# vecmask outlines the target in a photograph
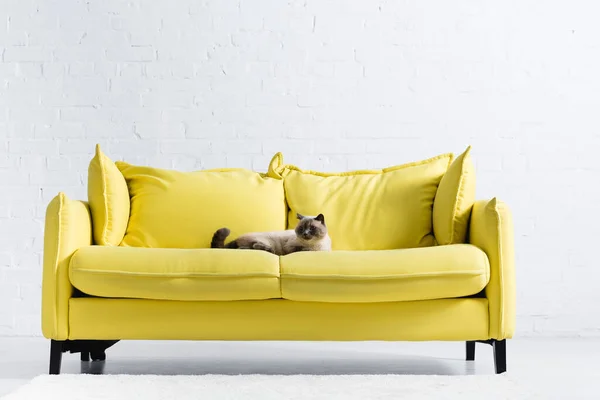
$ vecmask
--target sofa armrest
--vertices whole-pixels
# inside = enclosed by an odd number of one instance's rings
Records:
[[[484,291],[489,303],[489,332],[490,338],[500,340],[512,337],[515,327],[515,276],[514,253],[514,233],[511,212],[506,204],[495,199],[475,202],[471,215],[469,242],[483,250],[487,254],[490,264],[490,280]]]
[[[43,275],[42,290],[42,332],[46,338],[61,340],[67,339],[69,334],[69,324],[68,320],[69,300],[72,296],[73,288],[70,282],[68,273],[71,256],[79,247],[92,245],[92,228],[90,211],[87,202],[70,200],[64,193],[59,193],[47,206],[44,236]]]

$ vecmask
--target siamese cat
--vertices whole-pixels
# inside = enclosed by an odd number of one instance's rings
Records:
[[[296,228],[282,231],[249,233],[242,235],[226,244],[225,240],[229,235],[231,231],[227,228],[222,228],[216,231],[212,239],[211,248],[248,249],[263,250],[281,256],[300,251],[331,251],[331,239],[330,239],[323,214],[314,217],[306,217],[298,213],[296,218],[300,219]]]

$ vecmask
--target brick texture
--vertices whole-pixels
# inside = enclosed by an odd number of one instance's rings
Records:
[[[600,336],[600,296],[595,248],[600,237],[598,218],[600,165],[595,156],[600,144],[597,94],[600,87],[600,26],[597,22],[598,5],[591,1],[560,2],[508,1],[274,0],[182,0],[166,2],[139,0],[2,0],[0,10],[0,335],[40,335],[39,319],[43,220],[46,203],[60,190],[75,198],[86,199],[87,166],[97,142],[115,160],[187,170],[218,167],[246,167],[264,171],[273,152],[284,151],[287,161],[312,169],[335,170],[381,167],[416,160],[472,145],[478,176],[477,198],[499,197],[510,204],[515,216],[518,290],[518,336]]]

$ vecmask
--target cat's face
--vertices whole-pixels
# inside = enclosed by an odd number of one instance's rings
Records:
[[[327,234],[327,229],[324,218],[323,214],[320,214],[316,217],[307,217],[297,214],[298,219],[300,220],[295,230],[297,237],[305,241],[317,241],[323,239]]]

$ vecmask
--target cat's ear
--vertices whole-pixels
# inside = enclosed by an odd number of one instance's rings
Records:
[[[323,214],[320,214],[314,219],[320,222],[324,225],[325,225],[325,219]]]
[[[297,214],[297,219],[300,220],[304,219],[305,218],[302,214],[298,213]]]

